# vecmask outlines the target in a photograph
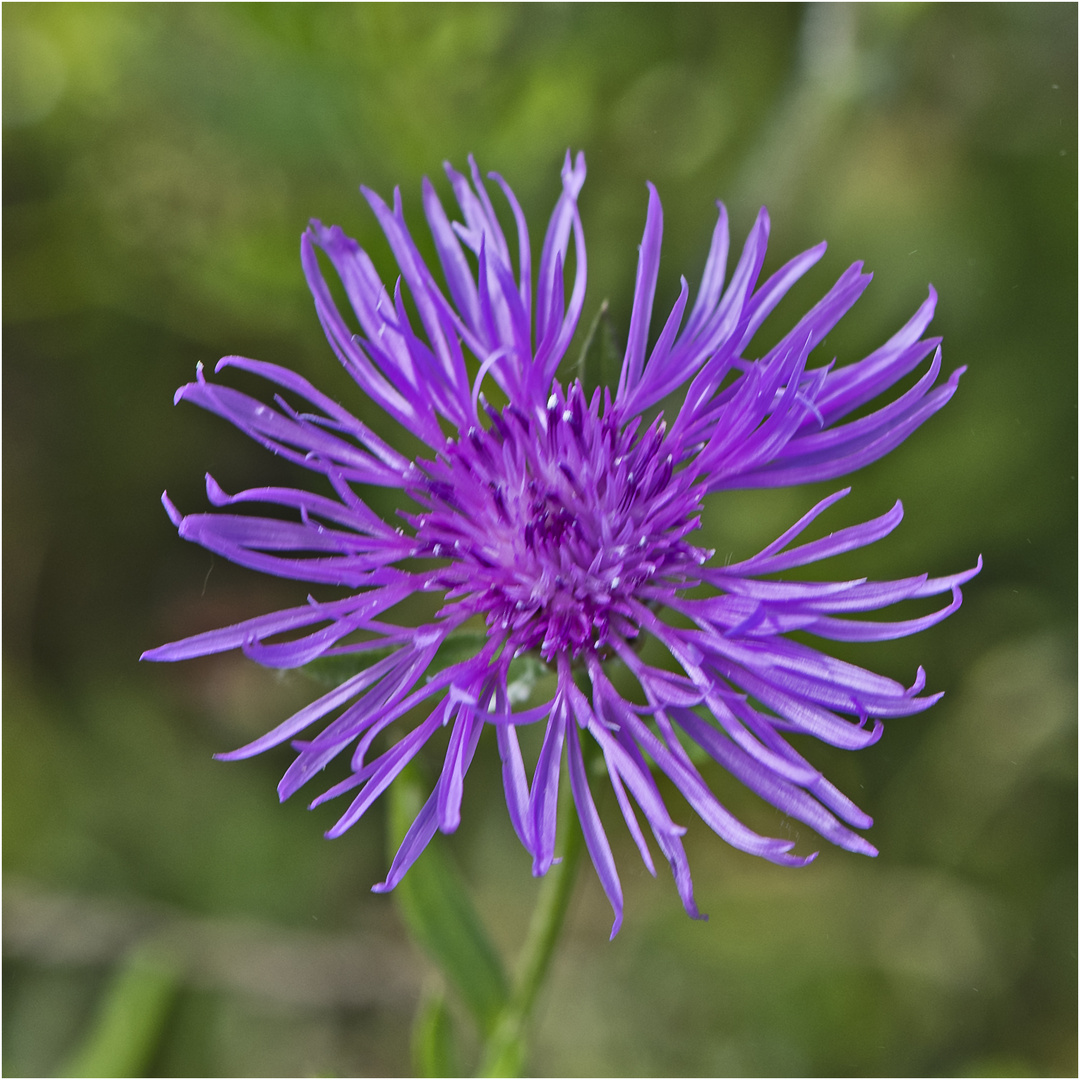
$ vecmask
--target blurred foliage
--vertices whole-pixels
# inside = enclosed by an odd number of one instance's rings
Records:
[[[275,482],[285,468],[216,419],[169,403],[197,364],[234,352],[294,366],[394,440],[390,425],[366,409],[325,345],[299,270],[296,238],[310,215],[345,226],[392,277],[388,250],[355,189],[361,181],[386,195],[398,184],[420,237],[419,178],[470,154],[513,184],[537,234],[555,198],[564,149],[584,147],[591,171],[581,201],[589,254],[588,322],[608,298],[606,333],[625,334],[649,178],[663,198],[666,229],[658,307],[675,300],[680,272],[696,284],[721,196],[740,240],[763,201],[775,221],[768,268],[826,236],[831,252],[761,331],[766,346],[857,257],[878,279],[820,352],[853,361],[893,332],[935,284],[947,366],[969,366],[954,402],[890,458],[861,472],[828,527],[864,519],[903,497],[908,517],[898,533],[844,568],[856,576],[947,572],[987,559],[959,614],[918,638],[849,654],[908,681],[919,662],[948,697],[927,716],[891,724],[881,744],[857,756],[810,746],[811,758],[875,816],[876,862],[827,849],[807,871],[783,871],[727,849],[680,807],[706,925],[685,919],[670,881],[649,881],[622,829],[612,828],[627,895],[627,923],[614,943],[596,876],[582,873],[566,939],[541,1002],[531,1069],[552,1074],[1070,1075],[1076,1071],[1076,371],[1077,11],[1075,5],[7,5],[3,6],[4,334],[4,1074],[55,1075],[127,1022],[153,1026],[150,1075],[407,1074],[411,1019],[426,979],[388,900],[366,892],[386,871],[383,807],[333,845],[319,839],[334,811],[277,806],[274,788],[288,752],[227,766],[210,759],[272,725],[312,695],[312,683],[225,656],[168,668],[137,665],[143,648],[298,601],[303,587],[261,579],[178,541],[156,499],[164,485],[182,509],[202,508],[204,469],[229,488]],[[459,835],[435,842],[459,862],[504,957],[516,954],[538,889],[502,808],[496,751],[483,742],[470,775]],[[826,491],[822,488],[717,496],[705,513],[710,545],[741,558],[775,536]],[[123,1008],[134,960],[166,937],[183,976],[141,1011]],[[709,778],[736,811],[765,829],[796,830],[716,771]],[[462,1003],[429,987],[431,1038]]]

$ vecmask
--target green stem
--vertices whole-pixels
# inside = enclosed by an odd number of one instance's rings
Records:
[[[519,962],[511,995],[486,1043],[479,1075],[485,1077],[521,1075],[525,1059],[525,1029],[537,996],[549,968],[568,908],[584,843],[584,839],[576,815],[569,813],[561,816],[567,822],[560,863],[552,867],[544,878]]]

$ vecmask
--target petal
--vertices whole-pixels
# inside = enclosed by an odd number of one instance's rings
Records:
[[[614,920],[610,936],[613,940],[621,927],[623,911],[623,900],[621,886],[611,849],[591,795],[585,770],[578,732],[570,725],[567,749],[571,788],[578,818],[584,834],[585,842],[605,893],[614,911]]]
[[[628,340],[617,395],[619,400],[635,389],[641,377],[645,356],[645,350],[658,275],[663,224],[662,208],[655,187],[648,183],[648,208],[644,233],[640,249]]]

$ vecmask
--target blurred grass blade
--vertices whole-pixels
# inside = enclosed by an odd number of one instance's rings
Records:
[[[501,1031],[497,1033],[495,1049],[486,1056],[477,1075],[481,1077],[523,1077],[526,1054],[526,1049],[524,1036],[521,1030],[517,1029],[511,1034],[504,1036]]]
[[[133,952],[108,986],[92,1028],[82,1045],[78,1047],[60,1070],[60,1075],[67,1077],[138,1077],[147,1075],[148,1066],[159,1044],[162,1031],[179,988],[179,980],[175,968],[154,948],[140,948]]]
[[[427,994],[422,1000],[414,1023],[412,1039],[412,1050],[415,1075],[426,1077],[455,1077],[464,1075],[458,1058],[454,1035],[452,1018],[447,1008],[445,995],[441,992]]]
[[[577,363],[577,376],[588,395],[598,386],[616,386],[622,359],[616,340],[609,312],[609,302],[605,298],[590,326]]]
[[[509,983],[501,961],[470,900],[460,874],[437,842],[429,846],[397,886],[394,893],[409,930],[458,990],[482,1032],[486,1035],[492,1030],[509,996]],[[410,768],[405,770],[390,788],[389,830],[394,849],[400,843],[422,805],[423,794],[416,772]]]

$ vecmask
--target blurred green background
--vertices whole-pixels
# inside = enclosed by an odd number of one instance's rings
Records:
[[[274,482],[282,466],[223,422],[170,401],[175,388],[228,352],[293,366],[394,438],[341,373],[322,335],[299,269],[298,236],[311,215],[343,225],[394,278],[389,252],[356,188],[401,189],[419,237],[420,179],[472,153],[515,186],[539,244],[566,147],[585,149],[590,172],[581,200],[591,274],[586,323],[605,296],[625,334],[649,178],[660,188],[666,225],[658,309],[674,301],[682,273],[697,287],[720,196],[728,203],[738,246],[762,202],[773,214],[770,268],[824,237],[830,253],[761,332],[771,345],[854,259],[865,259],[876,281],[820,353],[854,361],[890,335],[936,285],[946,368],[969,365],[955,400],[894,454],[854,477],[854,494],[831,513],[833,529],[905,502],[904,526],[844,571],[887,577],[956,571],[986,557],[958,615],[919,638],[847,654],[909,682],[919,662],[946,699],[926,716],[891,722],[881,744],[856,756],[811,746],[810,757],[876,818],[877,861],[827,848],[806,871],[782,870],[728,849],[678,803],[706,925],[686,919],[669,878],[649,879],[620,825],[611,829],[627,893],[626,927],[609,945],[610,916],[592,869],[582,872],[562,948],[539,1006],[530,1070],[543,1075],[1076,1075],[1076,906],[1077,10],[1075,5],[381,5],[5,5],[3,9],[4,345],[3,387],[4,1069],[6,1076],[87,1071],[88,1034],[124,1030],[126,1007],[142,1035],[126,1042],[131,1075],[407,1075],[410,1017],[434,970],[406,940],[391,899],[367,892],[388,866],[381,806],[338,842],[321,839],[336,810],[275,801],[288,750],[230,766],[210,759],[270,727],[315,693],[303,675],[273,675],[234,655],[174,666],[138,665],[143,648],[303,600],[304,586],[261,579],[178,540],[157,500],[164,486],[183,510],[204,508],[204,470],[229,490]],[[471,771],[460,834],[436,840],[462,867],[499,944],[513,957],[538,889],[506,818],[492,739]],[[744,558],[786,527],[836,483],[811,489],[716,496],[707,512],[710,545]],[[716,772],[708,777],[731,807],[764,830],[800,831]]]

